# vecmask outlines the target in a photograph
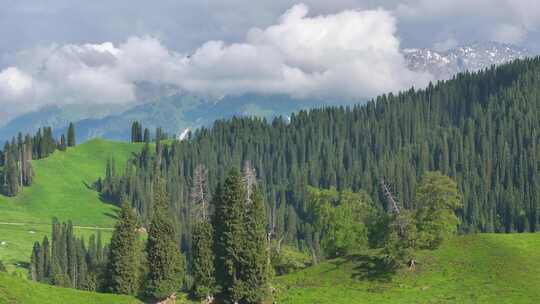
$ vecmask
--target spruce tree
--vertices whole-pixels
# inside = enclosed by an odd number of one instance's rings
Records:
[[[67,139],[67,146],[69,147],[73,147],[76,145],[75,132],[75,128],[73,123],[70,123],[68,128]]]
[[[30,272],[30,276],[32,280],[37,281],[42,281],[43,279],[43,254],[41,248],[41,246],[39,242],[35,242],[33,246],[32,255],[31,254]]]
[[[131,142],[133,143],[140,142],[140,126],[138,122],[136,121],[135,120],[132,124],[131,133]]]
[[[151,139],[150,136],[150,132],[148,128],[145,128],[144,131],[144,136],[143,140],[146,144],[150,143]]]
[[[120,215],[111,239],[107,270],[107,288],[110,292],[120,294],[135,295],[138,288],[139,253],[137,251],[139,247],[137,243],[138,242],[136,216],[134,212],[126,199],[123,199]]]
[[[215,278],[215,273],[213,249],[213,231],[210,222],[206,221],[199,221],[194,224],[192,235],[192,270],[194,282],[193,292],[196,298],[202,299],[204,298],[211,299],[217,290]]]
[[[238,303],[244,296],[246,287],[242,279],[242,270],[243,262],[241,259],[245,243],[244,225],[245,193],[239,170],[232,169],[230,172],[223,185],[222,189],[218,188],[216,192],[214,202],[215,206],[214,223],[216,265],[217,281],[221,288],[221,296],[226,303]]]
[[[176,232],[169,206],[169,200],[165,185],[163,178],[159,177],[155,183],[154,188],[154,212],[152,220],[149,227],[148,239],[146,249],[149,268],[147,287],[146,291],[147,295],[155,299],[164,299],[180,289],[182,286],[184,275],[184,261],[179,249],[179,245],[176,238]]]
[[[64,134],[62,134],[61,137],[59,145],[59,150],[61,151],[65,151],[67,146],[67,144],[66,139]]]
[[[51,255],[49,241],[47,237],[48,236],[44,236],[42,243],[43,263],[43,275],[44,281],[50,282],[51,274]]]
[[[4,191],[5,195],[10,196],[15,196],[19,193],[20,189],[19,178],[19,170],[14,154],[7,150],[6,155],[7,159],[6,164],[4,168],[5,175],[4,180]]]
[[[195,220],[192,233],[192,271],[194,282],[193,292],[195,296],[200,299],[205,298],[210,301],[216,291],[214,260],[213,249],[213,233],[212,226],[209,219],[209,205],[206,181],[207,175],[206,170],[202,165],[198,165],[194,173],[193,182],[191,193],[191,197],[194,210],[193,216]]]
[[[244,263],[242,270],[242,279],[245,285],[245,292],[244,299],[246,303],[262,303],[266,296],[268,291],[269,267],[266,232],[266,220],[265,207],[262,194],[256,183],[251,185],[249,183],[245,186],[252,186],[250,198],[245,207],[244,223],[245,227],[245,243],[244,250],[242,254]]]

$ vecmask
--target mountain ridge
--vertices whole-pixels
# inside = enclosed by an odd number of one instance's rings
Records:
[[[16,118],[0,128],[0,140],[8,140],[19,132],[33,133],[43,126],[52,126],[57,136],[65,132],[70,121],[77,122],[77,141],[82,142],[92,138],[99,137],[115,140],[129,140],[131,122],[137,120],[150,129],[161,127],[175,138],[185,130],[211,125],[215,120],[229,118],[233,116],[261,116],[269,119],[276,116],[287,115],[298,110],[327,105],[350,105],[353,101],[310,98],[301,99],[282,94],[260,94],[250,93],[236,96],[230,95],[219,98],[214,98],[143,83],[137,86],[139,91],[137,95],[148,102],[138,102],[132,106],[120,105],[79,105],[49,106]],[[408,48],[401,50],[410,70],[430,73],[437,80],[449,79],[458,73],[466,71],[475,71],[495,65],[499,65],[513,60],[533,56],[532,52],[512,45],[493,42],[478,42],[456,47],[442,52],[431,49]]]

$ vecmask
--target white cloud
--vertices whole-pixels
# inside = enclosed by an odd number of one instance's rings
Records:
[[[411,0],[405,0],[396,6],[394,11],[400,22],[412,24],[413,29],[421,30],[422,24],[435,29],[443,35],[441,40],[446,39],[454,33],[458,33],[461,38],[470,38],[517,44],[523,43],[529,34],[537,31],[540,26],[540,1],[536,0]]]
[[[188,90],[205,91],[212,91],[216,93],[240,93],[248,90],[270,92],[287,93],[300,96],[314,95],[323,96],[328,95],[349,98],[365,98],[390,90],[399,90],[415,84],[423,85],[428,77],[408,71],[399,49],[399,41],[395,35],[397,22],[390,12],[383,10],[368,10],[364,11],[348,10],[332,15],[309,17],[307,5],[296,5],[281,16],[279,23],[263,29],[251,29],[248,34],[244,43],[228,45],[220,41],[211,41],[196,50],[192,57],[184,59],[181,67],[186,78],[183,84]]]
[[[253,28],[249,30],[243,42],[228,44],[223,41],[208,41],[188,55],[169,50],[157,39],[150,37],[133,37],[118,45],[108,42],[102,44],[58,45],[19,52],[16,66],[0,72],[0,79],[9,79],[0,88],[0,102],[16,105],[15,101],[24,101],[25,107],[16,111],[26,111],[48,103],[77,103],[84,102],[107,103],[123,103],[136,101],[135,91],[136,83],[144,81],[159,84],[172,84],[189,91],[218,95],[251,92],[290,94],[296,96],[314,96],[358,99],[372,97],[380,93],[408,88],[412,85],[423,86],[430,76],[409,71],[401,54],[399,40],[396,36],[396,20],[392,13],[383,9],[369,10],[347,10],[331,15],[308,16],[308,6],[301,4],[292,7],[281,16],[276,24],[263,28]]]
[[[492,36],[492,40],[499,42],[509,43],[516,44],[521,43],[525,39],[527,35],[527,31],[524,26],[520,25],[508,24],[500,24],[493,28]]]
[[[8,99],[15,99],[20,97],[26,94],[32,87],[32,79],[26,74],[22,72],[16,67],[10,67],[0,72],[0,94]]]

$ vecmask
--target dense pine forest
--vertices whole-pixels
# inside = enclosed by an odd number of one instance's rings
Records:
[[[289,119],[277,118],[270,122],[256,118],[237,118],[216,122],[213,127],[196,130],[187,140],[148,145],[131,161],[125,172],[116,172],[113,159],[107,166],[105,177],[96,183],[105,198],[118,203],[123,195],[127,197],[140,216],[143,223],[147,224],[152,216],[152,186],[157,176],[164,175],[184,250],[189,253],[191,247],[192,207],[190,198],[194,172],[199,164],[208,168],[208,189],[214,189],[232,167],[240,168],[246,160],[252,163],[263,188],[266,203],[268,230],[284,243],[308,252],[315,252],[319,242],[308,203],[308,186],[367,192],[379,209],[388,209],[379,183],[383,180],[390,186],[400,205],[406,208],[414,208],[415,188],[425,171],[440,171],[456,180],[463,197],[463,207],[459,213],[462,223],[459,228],[461,232],[508,232],[537,231],[540,219],[539,138],[540,58],[523,60],[473,73],[459,74],[450,80],[430,85],[424,89],[380,96],[364,105],[316,109],[293,114]],[[140,132],[132,137],[141,139]]]

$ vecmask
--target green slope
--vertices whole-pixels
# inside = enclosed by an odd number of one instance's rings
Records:
[[[109,215],[114,215],[116,208],[100,201],[98,193],[89,187],[98,177],[103,176],[107,159],[114,156],[117,165],[124,165],[131,153],[140,151],[141,145],[137,144],[114,142],[96,139],[70,149],[66,152],[57,151],[50,157],[32,162],[36,175],[33,185],[25,188],[18,196],[11,198],[0,196],[0,222],[12,222],[41,223],[48,224],[54,215],[61,220],[71,219],[75,225],[88,226],[112,226],[114,219]]]
[[[50,233],[51,218],[56,217],[62,220],[72,220],[78,233],[85,235],[96,232],[94,227],[109,228],[113,226],[117,208],[100,200],[98,193],[88,187],[99,177],[103,176],[107,159],[113,156],[119,166],[125,164],[130,154],[141,150],[141,144],[136,144],[113,142],[102,140],[93,140],[63,152],[57,151],[50,157],[33,162],[36,175],[33,185],[25,188],[17,197],[11,198],[0,196],[0,259],[8,263],[8,268],[13,269],[13,265],[28,262],[33,242],[42,239],[44,235]],[[102,229],[104,240],[110,236],[110,230]]]
[[[11,303],[42,304],[52,304],[61,303],[65,304],[76,303],[84,304],[111,303],[142,303],[133,297],[105,294],[101,294],[51,286],[32,282],[0,273],[0,303],[5,304]]]
[[[302,304],[313,303],[345,304],[354,303],[513,303],[537,303],[540,298],[540,234],[482,234],[459,237],[449,241],[436,251],[421,253],[419,259],[420,263],[416,270],[405,270],[393,275],[366,266],[367,260],[360,257],[324,263],[301,272],[278,278],[279,294],[278,303]]]

